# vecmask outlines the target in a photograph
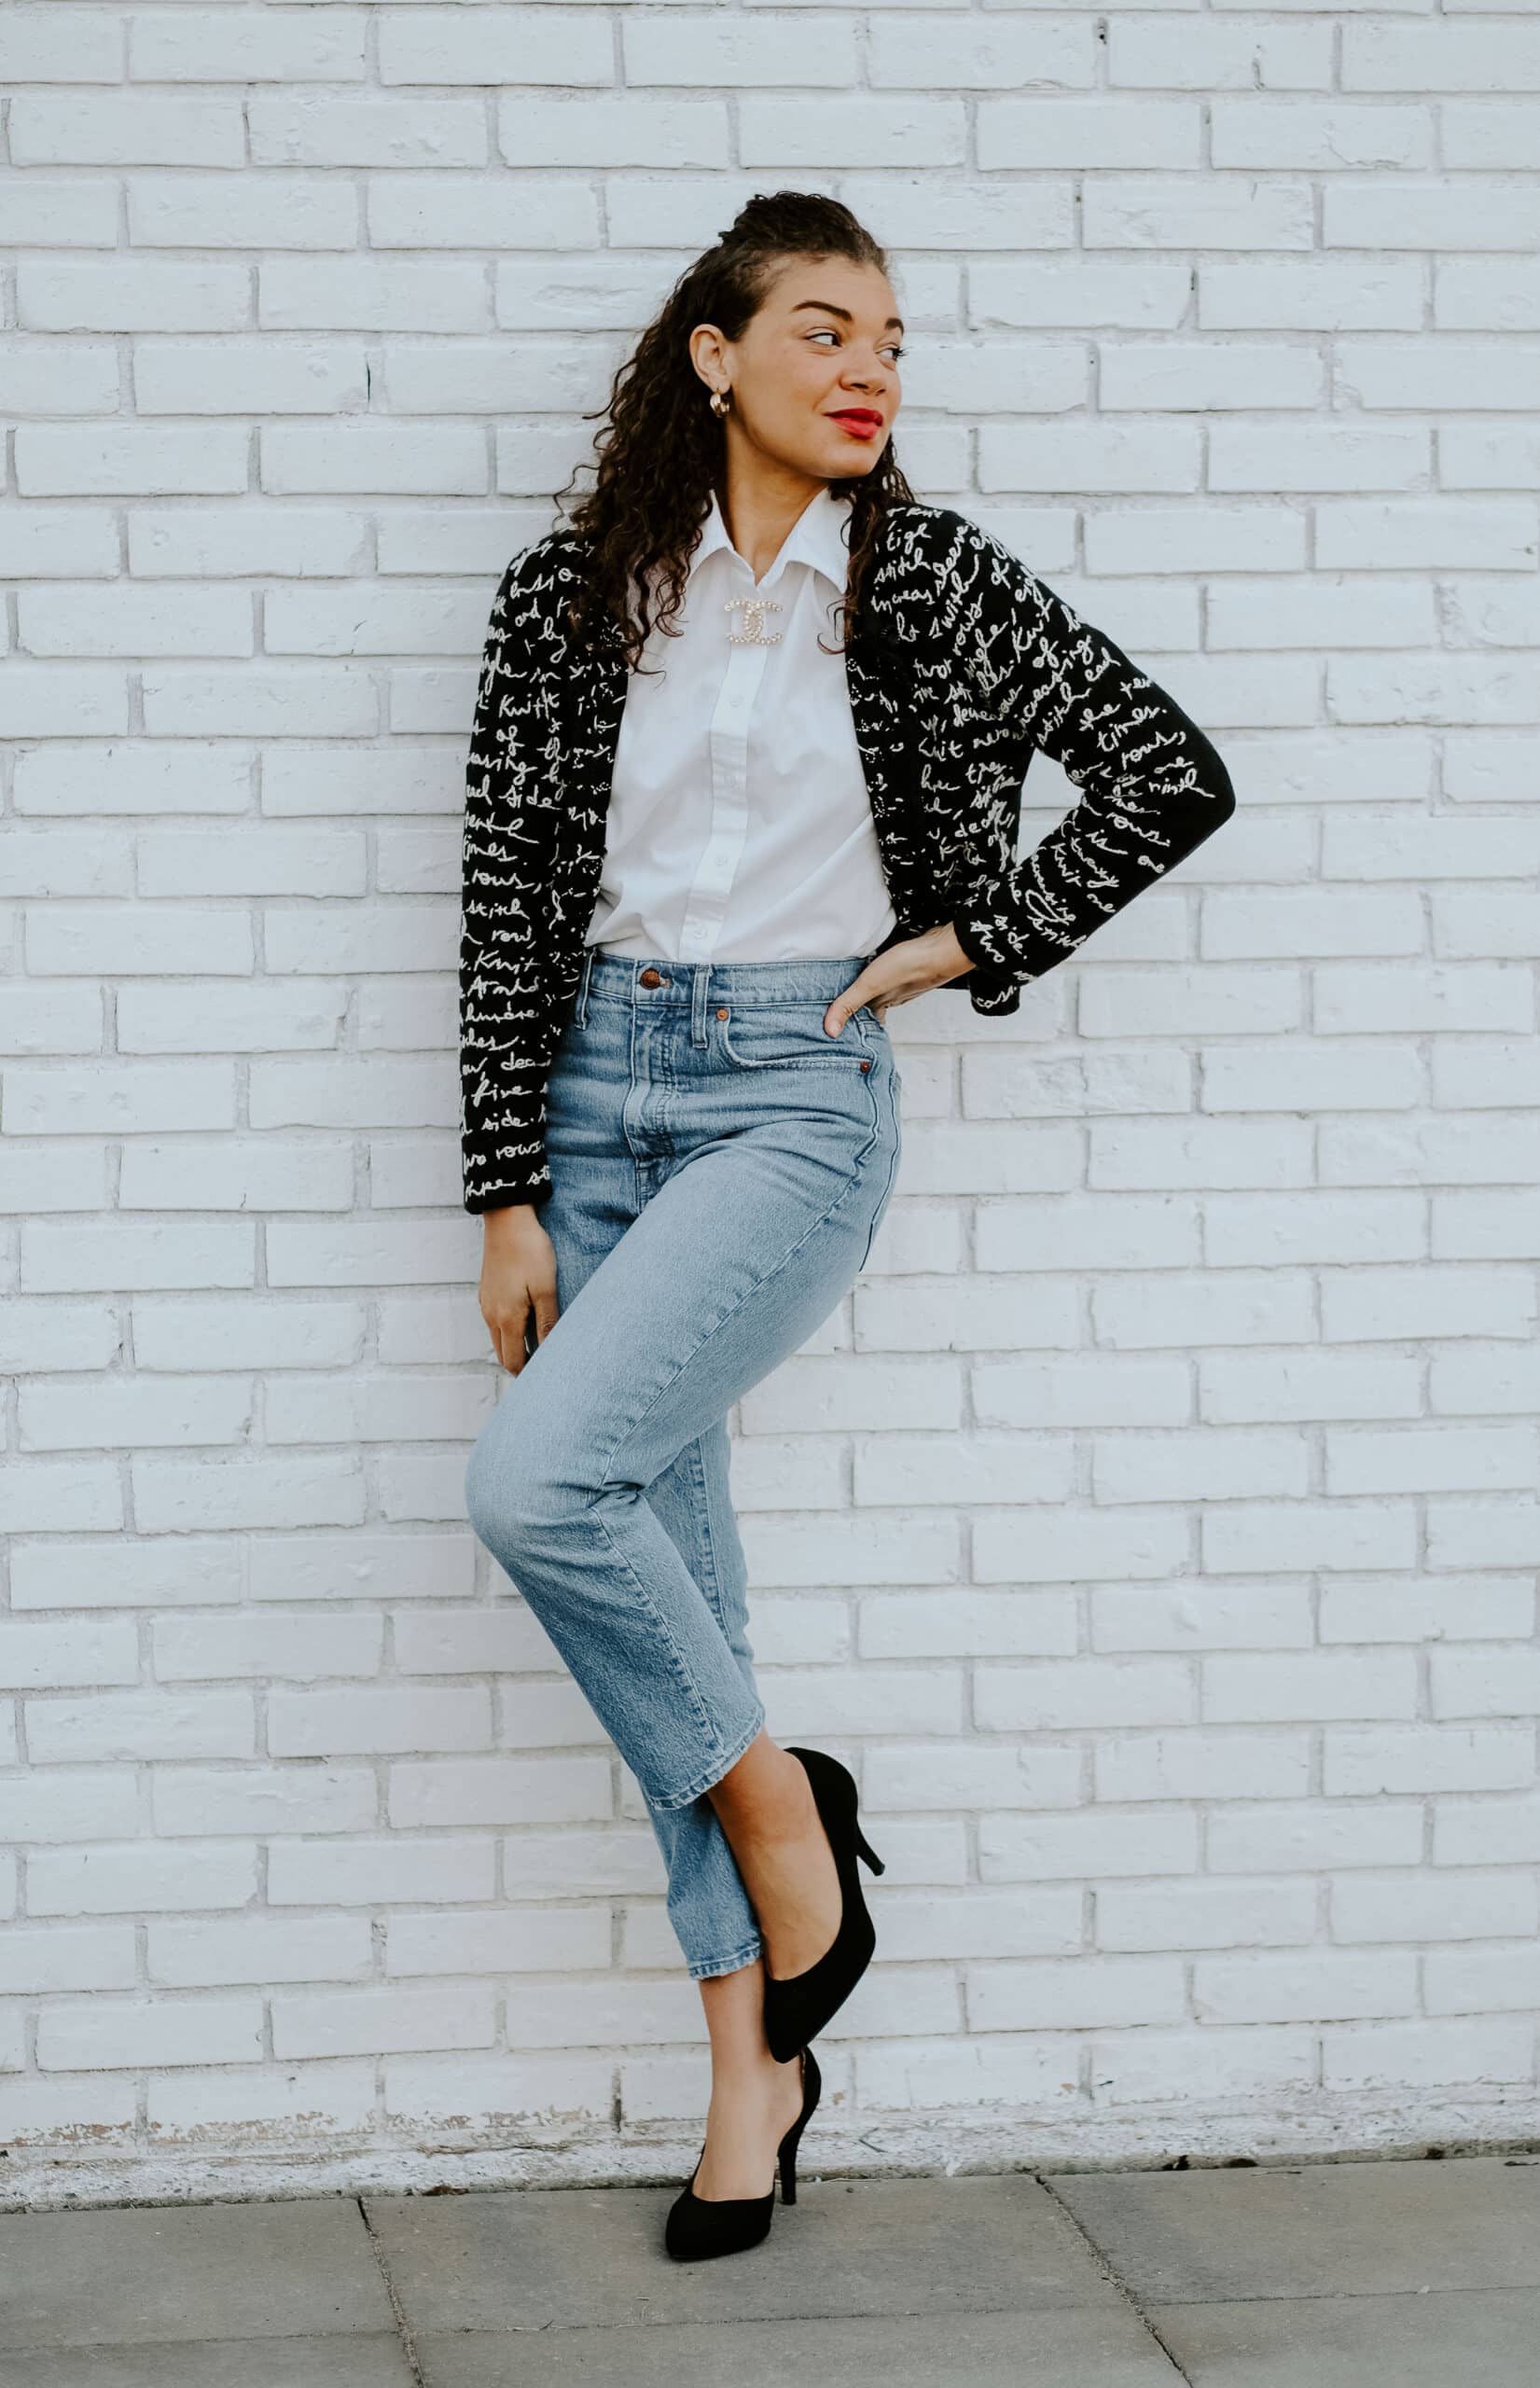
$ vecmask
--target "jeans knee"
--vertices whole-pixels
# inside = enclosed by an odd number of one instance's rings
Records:
[[[533,1550],[553,1529],[560,1530],[591,1506],[593,1492],[576,1480],[570,1465],[562,1464],[547,1439],[512,1431],[500,1411],[483,1430],[472,1451],[465,1470],[464,1493],[466,1515],[478,1537],[505,1560],[524,1549]]]

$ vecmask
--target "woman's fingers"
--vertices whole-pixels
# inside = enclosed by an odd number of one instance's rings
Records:
[[[511,1205],[507,1214],[494,1214],[495,1227],[488,1227],[479,1291],[481,1310],[497,1360],[507,1372],[518,1375],[531,1355],[530,1340],[532,1329],[538,1344],[555,1323],[557,1314],[557,1278],[554,1251],[548,1234],[528,1208]]]
[[[543,1341],[556,1323],[559,1313],[556,1285],[537,1286],[533,1289],[534,1314],[537,1342]]]
[[[520,1303],[486,1317],[495,1354],[503,1367],[511,1374],[519,1374],[532,1354],[528,1340],[533,1326],[536,1349],[554,1326],[559,1315],[555,1287],[535,1286],[530,1289]]]

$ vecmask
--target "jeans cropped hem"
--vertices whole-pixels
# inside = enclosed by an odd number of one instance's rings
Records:
[[[666,1795],[652,1793],[647,1795],[653,1805],[661,1810],[672,1810],[687,1806],[717,1783],[743,1755],[764,1728],[767,1713],[762,1703],[757,1703],[755,1718],[747,1731],[724,1754],[713,1759],[684,1789]]]
[[[724,1958],[710,1958],[689,1961],[687,1970],[690,1978],[699,1980],[730,1974],[751,1964],[762,1953],[763,1938],[756,1933],[751,1942],[745,1944],[737,1951]]]

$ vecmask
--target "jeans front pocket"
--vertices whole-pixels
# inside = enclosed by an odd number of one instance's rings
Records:
[[[852,1015],[837,1038],[829,1035],[823,1024],[826,1003],[748,1005],[715,1021],[724,1057],[736,1068],[747,1071],[784,1068],[829,1068],[859,1072],[875,1064],[870,1025],[864,1008]]]

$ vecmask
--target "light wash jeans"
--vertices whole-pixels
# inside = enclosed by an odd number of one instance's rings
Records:
[[[887,1029],[864,1007],[833,1039],[821,1025],[828,1003],[853,982],[869,957],[726,964],[652,962],[590,948],[548,1082],[546,1135],[553,1188],[540,1214],[556,1253],[560,1318],[506,1384],[468,1460],[465,1492],[470,1522],[535,1614],[639,1785],[666,1863],[669,1915],[693,1978],[729,1973],[752,1962],[763,1947],[755,1911],[707,1791],[732,1767],[765,1725],[747,1631],[746,1565],[730,1499],[727,1411],[823,1324],[863,1266],[892,1193],[900,1152],[899,1082]]]

